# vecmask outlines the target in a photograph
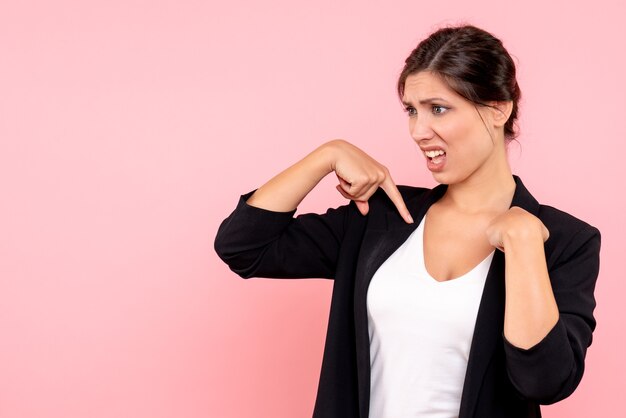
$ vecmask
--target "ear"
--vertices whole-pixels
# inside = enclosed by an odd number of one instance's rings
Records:
[[[508,120],[512,112],[513,105],[513,101],[500,101],[496,102],[491,102],[492,117],[493,122],[496,127],[503,127]]]

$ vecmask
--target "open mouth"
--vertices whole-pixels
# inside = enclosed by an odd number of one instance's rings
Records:
[[[431,161],[436,164],[440,162],[444,159],[446,154],[445,151],[441,150],[433,150],[429,151],[424,151],[425,156]]]

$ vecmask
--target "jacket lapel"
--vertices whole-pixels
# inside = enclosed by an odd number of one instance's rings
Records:
[[[503,328],[505,294],[504,271],[504,257],[502,251],[496,250],[488,272],[476,320],[469,356],[460,405],[459,418],[465,418],[472,417],[488,364],[495,350]]]
[[[459,418],[469,418],[473,416],[485,373],[492,357],[498,345],[502,343],[502,339],[505,305],[505,258],[503,252],[496,250],[488,272],[477,316],[464,383],[460,407]],[[524,186],[520,178],[514,175],[516,187],[510,207],[518,206],[536,216],[540,207],[537,201]]]
[[[368,418],[369,412],[370,380],[370,365],[369,336],[366,301],[369,284],[374,274],[386,259],[403,244],[412,232],[416,229],[431,205],[441,198],[448,186],[441,184],[416,198],[405,201],[415,222],[409,225],[401,218],[394,206],[386,215],[386,229],[366,229],[363,238],[355,273],[354,308],[358,382],[359,408],[361,418]],[[463,390],[459,418],[471,417],[477,398],[484,373],[496,346],[503,328],[504,304],[504,256],[500,251],[496,251],[489,269],[478,313]],[[517,186],[510,206],[519,206],[536,216],[539,207],[538,203],[526,189],[519,178],[513,175]]]
[[[398,248],[402,245],[419,224],[430,206],[444,194],[447,187],[446,185],[439,185],[416,198],[405,201],[413,219],[414,224],[407,224],[401,217],[394,206],[386,215],[386,229],[366,229],[363,238],[355,273],[354,305],[358,384],[359,409],[361,418],[368,418],[369,412],[370,380],[370,361],[368,324],[366,300],[369,284],[374,274],[386,259]]]

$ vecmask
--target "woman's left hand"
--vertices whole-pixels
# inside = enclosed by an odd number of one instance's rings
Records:
[[[505,243],[511,240],[536,240],[541,239],[544,243],[549,237],[549,232],[541,220],[520,207],[512,206],[509,210],[494,218],[486,230],[486,233],[490,244],[504,252],[505,250]]]

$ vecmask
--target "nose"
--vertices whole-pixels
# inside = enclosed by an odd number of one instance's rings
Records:
[[[431,126],[427,115],[421,115],[410,118],[409,126],[410,132],[413,139],[417,142],[430,139],[434,137],[434,132]]]

